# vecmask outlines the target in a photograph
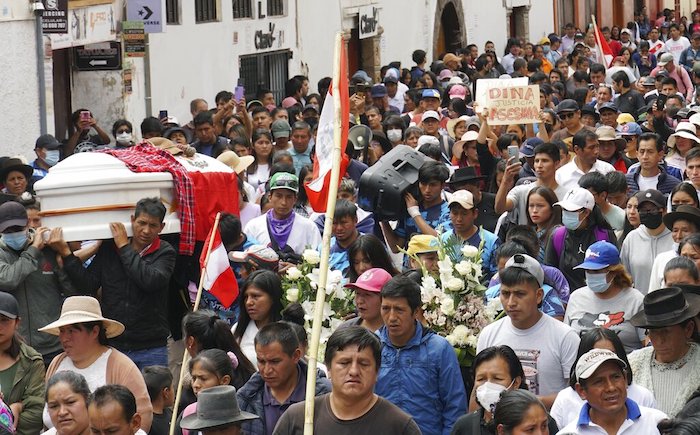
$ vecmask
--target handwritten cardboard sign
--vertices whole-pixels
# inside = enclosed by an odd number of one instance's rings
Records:
[[[498,83],[502,86],[487,86],[480,89],[482,92],[476,92],[482,96],[480,103],[482,109],[487,109],[487,114],[489,125],[527,124],[540,122],[539,117],[540,108],[539,97],[539,85],[514,85],[510,83]],[[478,88],[481,80],[476,83]]]

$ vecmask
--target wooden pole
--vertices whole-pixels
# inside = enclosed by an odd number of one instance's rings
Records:
[[[215,218],[214,224],[209,238],[207,250],[204,263],[201,268],[200,279],[194,306],[193,308],[193,312],[197,311],[199,306],[203,289],[204,281],[206,274],[206,269],[210,257],[216,229],[218,228],[221,213],[219,211]],[[173,411],[170,423],[169,435],[173,435],[178,415],[177,410],[181,399],[183,379],[185,374],[188,357],[189,355],[186,347],[183,356],[178,385],[177,387],[175,401],[173,407]]]
[[[341,139],[342,135],[342,121],[348,114],[342,113],[341,99],[339,86],[340,80],[340,62],[341,44],[343,44],[342,34],[338,32],[335,38],[334,63],[334,71],[332,85],[335,114],[334,119],[334,135],[333,162],[325,218],[321,255],[320,272],[314,311],[313,325],[310,343],[310,352],[308,366],[305,402],[305,412],[304,435],[313,435],[314,402],[315,396],[317,361],[323,315],[323,306],[325,302],[327,278],[329,267],[329,259],[330,243],[340,172],[340,165],[342,149]]]

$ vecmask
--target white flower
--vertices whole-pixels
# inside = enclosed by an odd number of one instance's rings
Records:
[[[439,260],[438,263],[438,267],[439,273],[440,275],[447,274],[451,274],[452,272],[453,266],[452,262],[449,257],[446,256],[443,260]]]
[[[444,315],[439,315],[435,322],[438,326],[443,327],[445,326],[447,319]]]
[[[313,319],[313,314],[315,305],[314,301],[307,300],[301,303],[301,305],[305,312],[304,319],[310,323]]]
[[[455,265],[455,269],[460,275],[464,276],[469,275],[472,271],[472,265],[470,262],[466,261],[461,261]]]
[[[288,302],[289,302],[293,303],[298,301],[299,297],[299,289],[295,287],[294,287],[287,289],[285,296]]]
[[[470,334],[465,341],[465,343],[464,344],[469,347],[476,348],[477,346],[478,338],[476,335],[472,334]]]
[[[499,311],[503,311],[503,306],[501,302],[500,298],[496,297],[489,301],[489,303],[484,307],[484,313],[487,317],[492,319],[495,318]]]
[[[455,292],[461,291],[464,287],[464,281],[458,278],[451,277],[445,284],[446,289],[450,291]]]
[[[454,305],[454,301],[452,297],[446,296],[441,299],[440,304],[440,309],[442,313],[446,316],[452,316],[454,315],[456,311]]]
[[[453,345],[453,347],[457,345],[457,341],[453,334],[449,334],[451,335],[447,335],[445,338],[452,347]]]
[[[311,265],[315,265],[319,264],[321,260],[320,255],[317,250],[311,249],[306,249],[305,251],[304,249],[302,256],[304,261],[305,261]]]
[[[461,250],[462,254],[466,257],[476,257],[479,252],[478,248],[471,245],[466,245],[461,248]]]
[[[302,273],[301,272],[297,267],[293,266],[288,269],[287,268],[286,274],[287,278],[291,280],[297,280],[301,278],[302,277]]]
[[[457,325],[454,329],[452,333],[452,335],[454,335],[456,342],[460,345],[465,345],[470,332],[468,328],[464,325]]]

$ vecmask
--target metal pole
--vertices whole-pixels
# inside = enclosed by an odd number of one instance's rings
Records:
[[[152,116],[152,104],[150,68],[150,45],[149,34],[145,32],[145,45],[144,68],[144,75],[145,97],[145,102],[146,116]]]
[[[40,131],[42,135],[47,133],[47,113],[46,90],[45,76],[44,59],[44,45],[42,25],[42,16],[43,10],[36,9],[34,12],[35,14],[35,31],[36,51],[37,73],[38,77],[39,109]]]

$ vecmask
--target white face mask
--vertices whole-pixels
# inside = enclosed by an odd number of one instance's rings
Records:
[[[514,379],[509,386],[505,387],[499,384],[490,382],[488,381],[477,388],[476,397],[477,402],[483,407],[485,411],[493,412],[502,392],[508,390],[514,384]]]
[[[391,129],[387,130],[387,138],[388,138],[390,142],[397,142],[401,140],[402,138],[402,133],[401,129]]]
[[[117,133],[116,140],[119,144],[120,143],[124,144],[129,143],[132,141],[132,134],[127,132],[123,132],[118,134]]]

